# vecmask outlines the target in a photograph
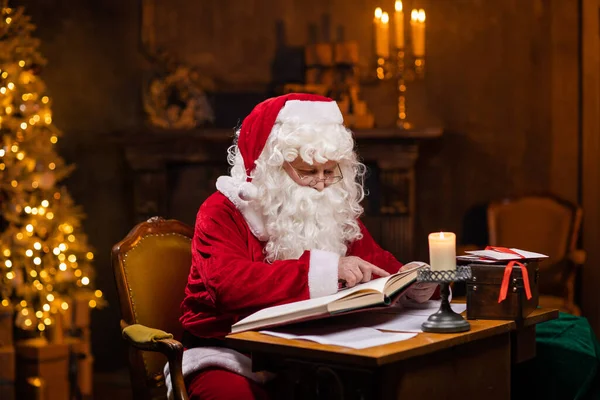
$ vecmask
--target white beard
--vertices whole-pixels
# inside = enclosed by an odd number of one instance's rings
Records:
[[[297,259],[307,250],[316,249],[334,252],[342,256],[346,254],[348,243],[357,238],[357,231],[356,212],[352,210],[349,194],[344,188],[342,184],[334,184],[320,192],[310,187],[301,186],[294,182],[283,170],[282,171],[267,179],[267,184],[258,184],[260,194],[256,200],[262,212],[265,222],[265,227],[269,238],[265,247],[266,261],[271,262],[276,260]]]

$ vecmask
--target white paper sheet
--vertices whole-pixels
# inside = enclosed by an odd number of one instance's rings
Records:
[[[381,330],[400,332],[413,332],[417,333],[422,332],[421,326],[428,318],[432,314],[436,312],[439,308],[440,301],[429,301],[428,307],[409,309],[393,309],[362,315],[357,322],[363,326]],[[466,309],[466,304],[462,303],[454,303],[450,306],[455,313],[463,313]]]
[[[361,315],[358,322],[362,326],[366,326],[377,329],[401,332],[422,332],[421,324],[426,321],[428,317],[439,310],[440,301],[428,301],[418,308],[391,308],[367,314]],[[466,303],[452,303],[451,307],[453,311],[460,314],[466,310]]]
[[[408,314],[428,316],[440,309],[441,300],[430,300],[417,306],[410,305],[403,308],[404,312]],[[466,303],[451,302],[450,306],[454,312],[459,313],[466,311]]]
[[[497,251],[491,250],[477,250],[473,251],[466,251],[466,253],[477,256],[490,259],[497,260],[520,260],[521,258],[510,253],[505,253]],[[548,256],[543,254],[523,250],[514,248],[509,249],[521,255],[525,259],[539,259],[548,258]]]
[[[495,264],[500,263],[501,260],[490,259],[486,259],[478,256],[464,255],[460,256],[457,256],[456,259],[460,261],[474,262],[478,263]],[[504,264],[499,266],[504,267]]]
[[[275,331],[260,331],[260,333],[282,338],[291,339],[307,340],[327,345],[334,345],[358,349],[362,349],[392,343],[409,339],[417,335],[414,333],[400,333],[382,332],[373,328],[361,327],[348,328],[342,329],[338,326],[324,326],[316,329],[313,325],[309,335],[300,328],[282,329]]]

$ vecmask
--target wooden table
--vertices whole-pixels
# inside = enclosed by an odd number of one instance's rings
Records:
[[[529,359],[535,355],[535,325],[558,317],[558,310],[537,309],[519,325],[512,321],[488,320],[470,320],[471,331],[453,334],[422,333],[411,339],[395,343],[359,350],[304,341],[283,339],[250,331],[227,336],[228,345],[237,350],[252,354],[253,369],[277,371],[280,377],[277,390],[286,399],[436,399],[510,399],[511,364]]]

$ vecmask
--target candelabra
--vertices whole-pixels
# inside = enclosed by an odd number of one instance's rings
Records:
[[[405,51],[405,48],[398,48],[393,58],[378,56],[376,58],[376,76],[378,80],[385,81],[395,80],[397,92],[397,127],[403,129],[412,129],[415,125],[414,120],[410,119],[407,97],[409,92],[415,92],[418,84],[423,82],[425,75],[425,60],[423,56],[416,56]]]
[[[414,123],[410,122],[408,113],[407,100],[407,87],[416,82],[424,80],[425,66],[425,61],[422,56],[416,57],[413,55],[408,55],[402,47],[396,51],[395,77],[397,85],[398,104],[397,105],[397,126],[402,129],[410,129],[414,127]]]

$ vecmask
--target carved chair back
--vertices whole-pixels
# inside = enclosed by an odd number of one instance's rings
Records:
[[[156,216],[135,226],[124,239],[112,248],[112,262],[118,291],[122,320],[125,324],[140,324],[172,333],[177,340],[181,340],[182,328],[178,320],[180,308],[191,263],[191,240],[193,236],[193,228],[177,220],[166,220]],[[143,352],[129,347],[129,363],[133,389],[135,398],[154,398],[156,393],[165,393],[163,368],[167,359],[162,354],[153,352]]]

